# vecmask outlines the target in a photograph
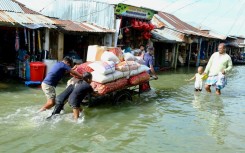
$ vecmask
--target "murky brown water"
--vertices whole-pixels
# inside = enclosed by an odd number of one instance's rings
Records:
[[[50,110],[40,114],[35,113],[44,103],[45,98],[40,88],[33,88],[25,87],[22,82],[18,84],[14,83],[8,84],[0,82],[0,152],[41,152],[39,153],[48,152],[102,152],[106,153],[113,152],[119,152],[123,153],[128,152],[142,153],[147,152],[159,153],[166,152],[183,152],[187,153],[198,152],[204,153],[209,152],[245,152],[245,135],[244,131],[245,127],[245,103],[244,99],[245,95],[245,66],[237,66],[229,76],[228,85],[222,92],[222,96],[217,96],[213,93],[208,95],[206,92],[198,93],[193,92],[194,81],[189,83],[182,80],[194,76],[194,69],[180,69],[175,72],[164,72],[159,76],[159,80],[150,82],[155,90],[141,96],[140,98],[134,97],[134,103],[125,106],[115,107],[106,105],[93,108],[86,108],[78,123],[74,123],[72,119],[72,111],[70,107],[66,105],[65,114],[58,116],[51,121],[44,120],[51,112]],[[59,94],[65,86],[64,82],[56,88]]]

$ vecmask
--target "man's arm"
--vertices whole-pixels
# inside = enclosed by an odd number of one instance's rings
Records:
[[[79,73],[78,72],[73,70],[72,68],[70,71],[70,73],[80,78],[81,80],[83,77],[83,75]]]
[[[226,69],[224,69],[225,74],[226,73],[229,72],[232,68],[232,61],[230,57],[228,59],[228,65]]]
[[[158,79],[158,78],[155,72],[153,65],[150,65],[150,69],[152,74],[154,77],[154,79]]]
[[[208,74],[212,64],[213,60],[214,53],[213,53],[210,58],[206,67],[204,73]]]

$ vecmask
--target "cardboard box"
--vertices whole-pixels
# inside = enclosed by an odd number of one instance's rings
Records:
[[[101,56],[103,53],[107,48],[108,47],[95,45],[91,45],[89,46],[88,47],[87,57],[86,61],[92,61],[90,62],[99,61],[101,60]]]

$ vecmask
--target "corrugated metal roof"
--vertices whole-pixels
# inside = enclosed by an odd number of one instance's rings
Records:
[[[212,32],[211,30],[208,34],[214,37],[219,39],[224,40],[228,37],[226,36]]]
[[[0,0],[0,10],[5,11],[13,12],[20,13],[24,13],[24,12],[19,5],[11,0]]]
[[[226,46],[235,47],[239,48],[239,46],[237,42],[226,42]]]
[[[28,8],[23,4],[18,1],[14,0],[11,0],[14,2],[18,4],[23,11],[24,13],[31,14],[36,14],[41,15],[41,14],[35,11]]]
[[[114,30],[106,29],[93,24],[92,24],[85,22],[77,22],[68,20],[64,20],[54,19],[53,20],[55,23],[57,25],[62,29],[66,31],[79,32],[93,32],[100,33],[98,32],[105,33],[113,33],[116,31]]]
[[[163,22],[159,21],[161,20],[159,19],[155,16],[153,16],[152,20],[151,18],[151,23],[157,27],[155,28],[161,28],[165,26],[166,26]]]
[[[209,38],[217,38],[215,37],[205,33],[198,29],[190,25],[185,22],[181,21],[180,19],[173,15],[163,12],[159,12],[158,14],[154,15],[159,21],[160,22],[166,26],[170,28],[178,30],[180,32],[184,33],[188,35],[192,35],[201,36]]]
[[[46,15],[51,17],[55,17],[64,20],[68,20],[80,22],[87,21],[85,22],[94,23],[100,26],[101,27],[109,29],[113,29],[114,27],[114,5],[109,4],[107,3],[97,2],[93,0],[84,0],[80,1],[76,0],[56,0],[58,1],[54,1],[41,12]]]
[[[173,26],[175,28],[181,30],[187,30],[195,32],[199,32],[200,31],[196,28],[182,21],[178,18],[171,14],[169,14],[164,12],[160,12],[157,14],[169,24]]]
[[[239,46],[239,48],[245,48],[245,44],[244,43],[240,43]]]
[[[153,34],[153,38],[159,40],[159,41],[168,42],[173,42],[171,43],[179,42],[183,42],[187,41],[185,39],[185,35],[182,33],[166,28],[162,29],[155,29],[150,32]]]
[[[28,14],[20,13],[10,12],[0,11],[0,22],[16,24],[16,23],[21,24],[43,24],[50,25],[55,23],[50,19],[44,16],[40,15]]]
[[[1,11],[0,12],[0,22],[11,23],[13,24],[17,22],[7,14],[5,13],[7,12]]]

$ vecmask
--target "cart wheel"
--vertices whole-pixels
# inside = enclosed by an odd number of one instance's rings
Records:
[[[116,94],[115,95],[113,101],[113,105],[121,105],[127,101],[128,99],[128,101],[132,101],[132,96],[129,91],[125,90],[123,90],[121,91]]]

